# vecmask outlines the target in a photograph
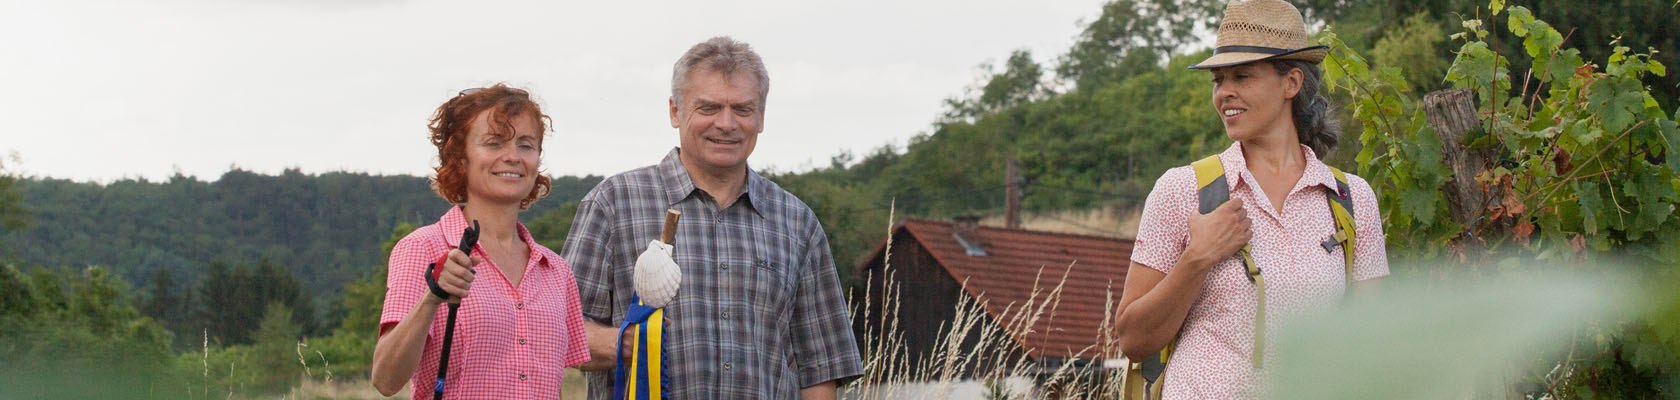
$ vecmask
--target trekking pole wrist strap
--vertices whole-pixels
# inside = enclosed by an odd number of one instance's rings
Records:
[[[447,260],[448,254],[446,253],[435,262],[428,265],[426,270],[423,274],[428,285],[430,294],[441,300],[447,300],[451,297],[449,293],[439,286],[438,277],[441,273],[443,264]]]

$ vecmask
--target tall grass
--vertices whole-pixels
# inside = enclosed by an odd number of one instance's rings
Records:
[[[892,261],[893,235],[891,210],[882,270],[868,272],[869,289],[863,299],[849,299],[853,320],[867,319],[862,334],[864,375],[842,387],[842,397],[860,400],[918,398],[935,399],[980,397],[996,399],[1053,398],[1119,398],[1124,374],[1123,368],[1104,369],[1100,362],[1063,362],[1056,365],[1044,364],[1021,345],[1037,327],[1053,323],[1066,280],[1075,263],[1067,266],[1053,287],[1044,281],[1045,269],[1041,267],[1036,273],[1034,288],[1026,302],[1005,304],[997,317],[988,312],[990,298],[959,295],[952,319],[939,327],[935,346],[917,358],[906,343],[904,328],[899,322],[901,290]],[[1074,354],[1074,359],[1119,359],[1118,335],[1112,318],[1118,300],[1110,283],[1099,340]],[[984,387],[978,395],[957,390],[966,381]],[[876,300],[881,301],[878,314],[870,312]],[[965,293],[970,282],[961,282]],[[1025,381],[1025,385],[1009,384]]]

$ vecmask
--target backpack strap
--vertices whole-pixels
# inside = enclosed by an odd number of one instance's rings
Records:
[[[1220,157],[1216,154],[1191,163],[1197,179],[1198,212],[1202,214],[1210,213],[1230,199],[1229,185],[1225,177],[1224,168]],[[1245,244],[1237,253],[1242,259],[1247,277],[1257,286],[1257,304],[1254,331],[1254,351],[1252,356],[1254,368],[1263,367],[1263,347],[1265,336],[1266,283],[1260,269],[1253,259],[1251,245]]]
[[[1353,216],[1354,209],[1347,177],[1344,172],[1334,167],[1329,167],[1336,182],[1337,188],[1336,192],[1326,195],[1335,223],[1336,231],[1333,242],[1326,242],[1322,245],[1330,252],[1332,246],[1340,244],[1344,252],[1345,266],[1345,279],[1347,287],[1351,288],[1354,283],[1354,276],[1353,272],[1355,251],[1353,246],[1356,242],[1356,225]]]

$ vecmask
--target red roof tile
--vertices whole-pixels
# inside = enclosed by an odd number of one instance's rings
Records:
[[[946,272],[959,283],[968,281],[965,291],[972,297],[987,300],[987,311],[999,322],[1013,317],[1004,315],[1012,305],[1018,308],[1032,300],[1042,302],[1055,287],[1067,279],[1055,310],[1048,310],[1035,323],[1031,332],[1014,338],[1034,357],[1102,359],[1100,326],[1104,321],[1110,295],[1117,306],[1129,262],[1133,241],[1105,237],[1044,232],[981,226],[975,233],[986,256],[970,256],[956,239],[952,222],[910,218],[901,223],[898,230],[909,233],[942,264]],[[1035,283],[1041,292],[1036,300],[1032,298]]]

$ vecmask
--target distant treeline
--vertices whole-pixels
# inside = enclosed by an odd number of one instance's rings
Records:
[[[423,225],[434,221],[450,205],[432,192],[426,177],[386,176],[339,172],[307,175],[293,168],[275,176],[234,169],[212,182],[177,175],[165,181],[125,179],[102,185],[56,179],[18,179],[13,186],[30,221],[25,228],[0,234],[0,260],[31,266],[80,268],[89,265],[104,266],[126,281],[144,284],[164,270],[178,282],[194,282],[209,272],[212,262],[233,266],[254,266],[266,262],[291,272],[309,293],[333,294],[367,267],[385,264],[385,255],[378,249],[397,223]],[[560,203],[577,200],[601,179],[597,177],[558,177],[551,197],[534,203],[524,216],[528,219],[559,207]]]

